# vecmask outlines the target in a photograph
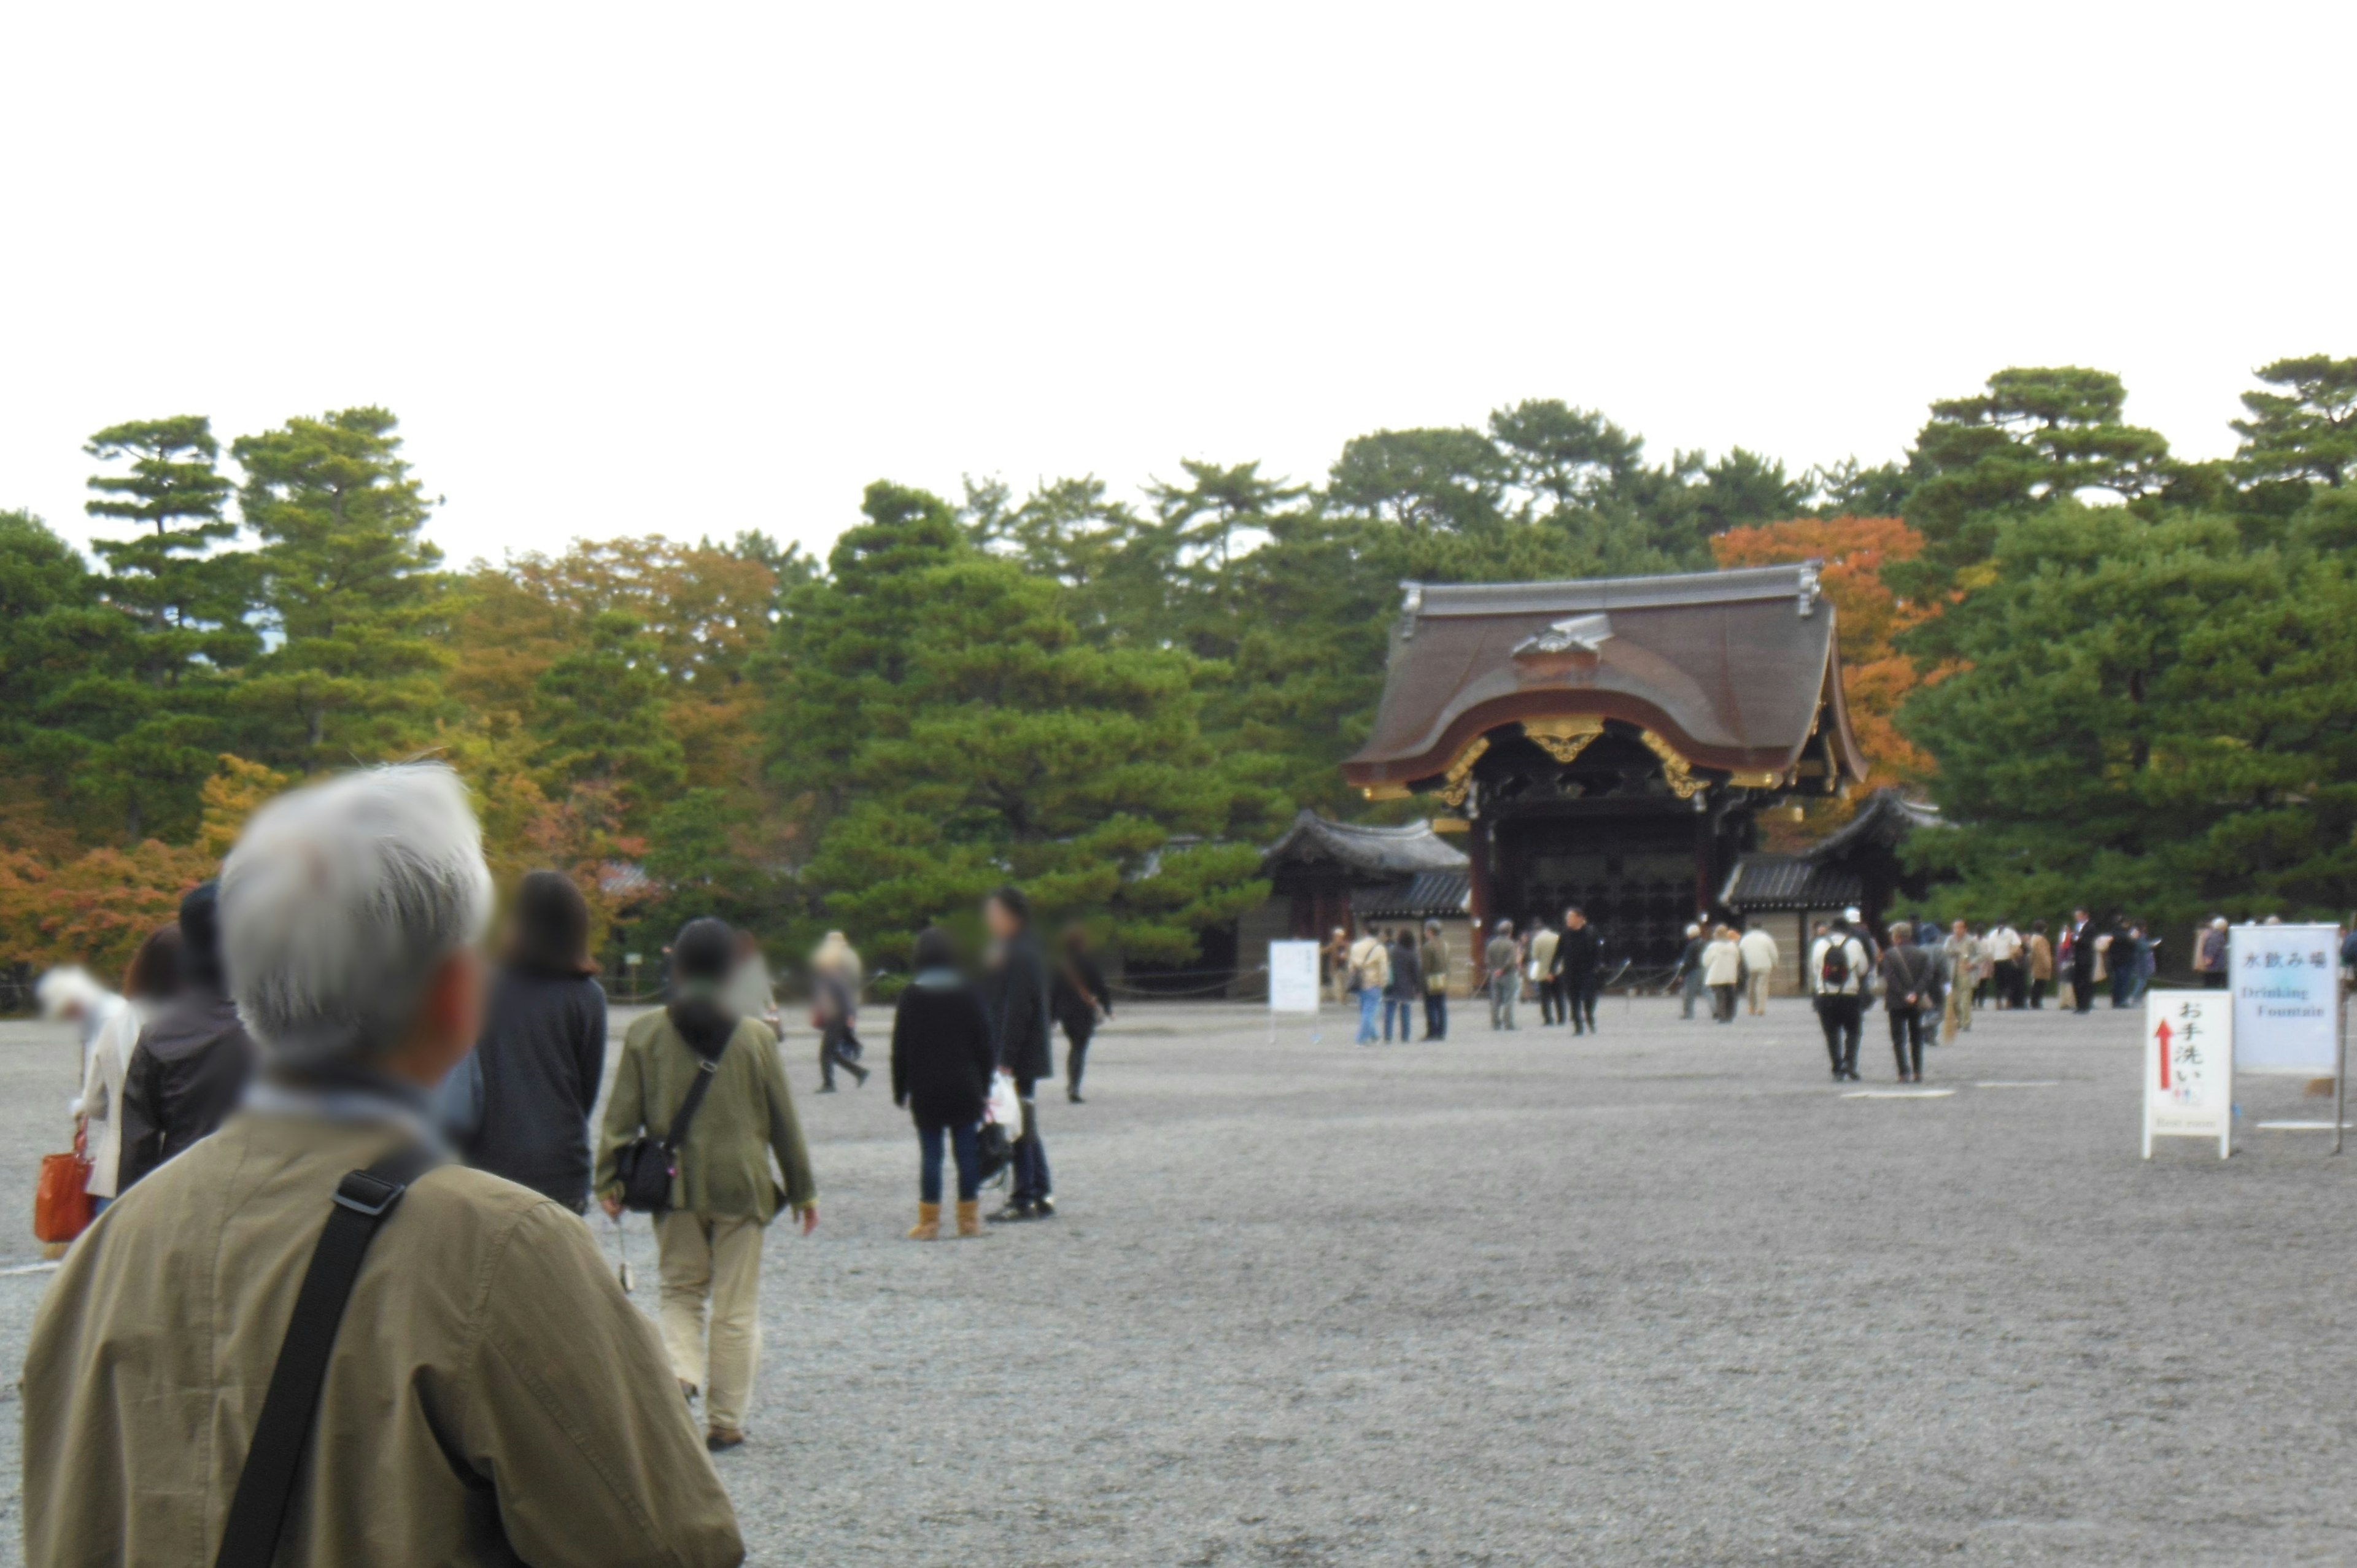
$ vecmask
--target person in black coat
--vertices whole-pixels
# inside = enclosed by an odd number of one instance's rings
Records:
[[[939,1239],[945,1139],[953,1152],[958,1175],[957,1232],[962,1238],[979,1234],[980,1126],[997,1052],[982,1001],[957,967],[954,945],[947,931],[931,927],[918,936],[914,950],[915,975],[895,1009],[889,1065],[895,1105],[909,1110],[920,1145],[920,1211],[909,1239],[928,1240]]]
[[[1567,1015],[1577,1035],[1597,1030],[1596,1011],[1598,993],[1602,980],[1603,949],[1599,934],[1577,908],[1565,910],[1565,928],[1554,954],[1555,974]]]
[[[491,986],[483,1031],[471,1058],[453,1076],[451,1131],[468,1164],[533,1189],[579,1213],[587,1210],[593,1162],[588,1122],[601,1083],[608,1040],[607,999],[587,953],[590,916],[582,894],[568,877],[545,869],[530,873],[521,882],[507,937],[504,961]]]
[[[179,911],[181,982],[179,992],[145,1024],[125,1071],[117,1197],[160,1165],[213,1132],[241,1101],[256,1066],[256,1050],[229,995],[222,968],[216,882],[207,881],[184,897]]]
[[[2092,1012],[2094,996],[2098,931],[2084,908],[2075,910],[2069,931],[2072,942],[2070,966],[2073,993],[2073,1009],[2078,1014]]]
[[[985,1011],[992,1026],[997,1065],[1013,1078],[1022,1104],[1022,1130],[1014,1151],[1014,1187],[1007,1204],[990,1217],[996,1222],[1051,1218],[1055,1212],[1049,1167],[1038,1125],[1035,1091],[1038,1081],[1052,1076],[1049,971],[1032,924],[1028,898],[1012,886],[999,888],[985,900],[984,916],[992,938],[992,958],[983,986]]]
[[[1112,1016],[1110,995],[1102,970],[1095,960],[1085,928],[1075,925],[1064,932],[1060,960],[1051,979],[1051,1009],[1067,1039],[1066,1070],[1068,1099],[1072,1104],[1082,1104],[1081,1087],[1088,1047],[1098,1023]]]

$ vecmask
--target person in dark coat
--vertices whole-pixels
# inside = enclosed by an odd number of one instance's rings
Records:
[[[1067,1038],[1066,1070],[1068,1101],[1074,1104],[1084,1103],[1080,1090],[1089,1046],[1098,1024],[1112,1017],[1110,993],[1084,928],[1075,925],[1064,932],[1061,953],[1051,980],[1051,1010]]]
[[[945,1140],[952,1149],[958,1178],[957,1234],[963,1238],[979,1235],[980,1125],[996,1061],[995,1043],[982,1001],[958,967],[952,938],[940,928],[929,928],[918,936],[914,950],[915,974],[894,1012],[890,1063],[894,1103],[910,1111],[920,1145],[920,1217],[909,1238],[927,1241],[939,1239]]]
[[[2071,942],[2070,967],[2073,990],[2073,1008],[2076,1013],[2084,1014],[2093,1011],[2098,953],[2096,944],[2098,934],[2087,911],[2084,908],[2075,910],[2068,934]]]
[[[453,1117],[455,1140],[469,1164],[541,1193],[578,1213],[587,1208],[593,1163],[588,1121],[599,1091],[607,1047],[607,999],[587,953],[590,912],[577,886],[560,872],[531,872],[521,882],[507,937],[505,959],[491,988],[484,1029],[470,1060],[454,1077],[454,1086],[473,1085],[473,1115]]]
[[[1019,888],[1003,886],[985,900],[984,916],[992,939],[990,964],[983,983],[985,1008],[992,1026],[997,1064],[1015,1080],[1022,1108],[1022,1129],[1013,1153],[1013,1189],[1007,1203],[990,1217],[995,1221],[1018,1221],[1051,1218],[1055,1214],[1049,1165],[1039,1133],[1036,1107],[1036,1084],[1053,1075],[1048,967],[1031,924],[1029,904]]]
[[[256,1052],[227,989],[221,960],[216,882],[207,881],[187,895],[180,907],[182,986],[145,1026],[126,1069],[118,1196],[167,1160],[215,1131],[242,1100],[255,1068]]]
[[[1577,1035],[1597,1031],[1596,1005],[1602,977],[1604,954],[1600,936],[1577,908],[1565,910],[1565,928],[1554,955],[1555,972],[1566,1013]]]
[[[1400,1043],[1407,1043],[1411,1036],[1412,1022],[1424,995],[1419,949],[1413,929],[1403,927],[1394,934],[1390,959],[1391,972],[1383,1000],[1383,1040],[1389,1043],[1395,1015]]]
[[[1926,1014],[1936,1015],[1941,999],[1940,964],[1936,953],[1921,939],[1910,940],[1913,929],[1902,920],[1890,927],[1890,945],[1883,953],[1879,966],[1886,1013],[1900,1083],[1921,1082]],[[1931,922],[1923,922],[1925,937],[1931,933]]]

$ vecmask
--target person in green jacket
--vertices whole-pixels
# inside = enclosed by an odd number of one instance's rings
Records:
[[[734,935],[724,922],[709,918],[688,921],[674,942],[671,1003],[636,1020],[628,1031],[605,1118],[596,1183],[605,1212],[619,1219],[623,1191],[618,1153],[642,1134],[662,1140],[700,1071],[714,1078],[676,1156],[668,1208],[656,1218],[661,1282],[660,1327],[678,1380],[690,1398],[704,1397],[707,1447],[716,1453],[740,1445],[759,1356],[758,1294],[763,1230],[782,1208],[791,1207],[806,1236],[817,1222],[815,1184],[775,1036],[764,1023],[729,1013],[722,998],[734,957]]]

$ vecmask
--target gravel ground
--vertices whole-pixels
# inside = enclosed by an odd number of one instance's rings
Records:
[[[2302,1563],[2357,1559],[2350,1474],[2357,1367],[2347,1280],[2352,1169],[2316,1136],[2255,1131],[2256,1119],[2318,1114],[2293,1082],[2244,1079],[2237,1157],[2225,1165],[2190,1141],[2137,1160],[2136,1033],[2124,1015],[1986,1015],[1964,1044],[1931,1053],[1934,1099],[1846,1098],[1828,1082],[1812,1017],[1794,1002],[1727,1028],[1678,1021],[1674,1004],[1611,1002],[1592,1042],[1552,1031],[1493,1036],[1464,1008],[1449,1044],[1363,1050],[1330,1013],[1322,1037],[1239,1006],[1130,1007],[1097,1046],[1088,1105],[1043,1107],[1064,1217],[963,1244],[910,1245],[914,1144],[879,1084],[803,1103],[824,1197],[816,1240],[771,1233],[764,1293],[767,1352],[750,1444],[721,1460],[757,1563]],[[71,1052],[56,1029],[0,1024],[0,1211],[26,1214],[38,1154],[58,1144]],[[16,1360],[46,1275],[0,1273],[0,1354]],[[6,1560],[15,1561],[16,1422],[0,1423]],[[1869,1032],[1867,1088],[1889,1087],[1889,1055]],[[788,1046],[800,1088],[816,1076],[801,1031]],[[0,1268],[34,1261],[24,1238],[0,1247]]]

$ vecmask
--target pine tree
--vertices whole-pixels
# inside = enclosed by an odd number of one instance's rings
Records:
[[[439,551],[421,536],[429,508],[401,455],[396,419],[386,410],[363,407],[290,421],[278,430],[238,439],[231,449],[248,477],[239,495],[244,520],[263,542],[258,556],[264,611],[281,640],[253,663],[240,703],[259,730],[260,756],[301,770],[393,755],[425,734],[445,656],[433,636],[445,607]]]
[[[615,790],[625,832],[638,832],[684,783],[685,768],[681,748],[665,720],[671,684],[661,661],[662,648],[627,610],[608,609],[588,616],[584,639],[549,666],[537,682],[534,729],[544,743],[535,762],[561,790],[584,784],[609,786]]]
[[[177,838],[196,822],[200,789],[225,742],[228,699],[234,672],[258,651],[260,639],[251,623],[252,556],[219,549],[239,532],[223,515],[231,487],[215,466],[220,448],[204,416],[188,415],[121,424],[94,434],[84,451],[104,464],[127,463],[127,471],[101,473],[87,482],[98,497],[85,504],[91,517],[131,526],[129,538],[94,540],[93,547],[111,567],[104,596],[129,618],[116,660],[83,682],[81,699],[88,720],[103,736],[77,772],[76,791],[117,811],[134,843],[151,831]]]

